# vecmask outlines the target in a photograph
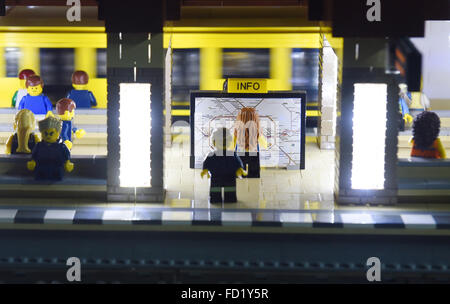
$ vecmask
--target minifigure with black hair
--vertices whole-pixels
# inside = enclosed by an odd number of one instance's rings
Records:
[[[228,148],[232,146],[233,137],[230,131],[226,128],[219,128],[212,134],[212,143],[215,148],[215,151],[209,154],[203,163],[203,169],[201,173],[201,177],[206,176],[211,179],[210,192],[210,203],[233,203],[237,202],[236,187],[236,177],[240,178],[248,173],[244,171],[243,164],[239,156],[234,152]],[[222,199],[222,190],[224,191],[223,201]]]
[[[438,159],[446,159],[446,153],[444,148],[439,138],[440,126],[440,120],[438,115],[433,112],[425,111],[416,116],[415,120],[414,120],[412,129],[413,135],[411,142],[413,146],[411,152],[411,157],[416,157]]]

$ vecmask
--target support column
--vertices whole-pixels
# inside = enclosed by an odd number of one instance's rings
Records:
[[[20,62],[19,71],[23,69],[32,69],[36,74],[40,75],[40,55],[39,48],[33,47],[22,47],[21,50],[22,54]]]
[[[97,62],[96,53],[96,49],[94,48],[76,48],[75,51],[75,70],[82,70],[88,73],[89,77],[92,78],[96,78],[97,74],[96,67],[96,60]]]
[[[109,201],[132,201],[163,202],[164,198],[163,179],[163,102],[164,68],[163,33],[109,33],[107,37],[107,65],[108,97],[107,116],[108,138],[108,155],[107,196]],[[136,187],[124,185],[123,174],[125,170],[123,157],[124,149],[135,150],[137,159],[149,138],[145,134],[150,134],[150,155],[151,181],[149,185]],[[144,103],[142,99],[149,95],[144,91],[140,96],[138,91],[129,90],[129,95],[137,94],[135,99],[125,99],[122,84],[141,84],[150,85],[149,89],[151,94]],[[145,102],[151,103],[151,114],[148,120],[129,116],[130,104],[135,103],[145,107]],[[125,125],[135,126],[135,132],[125,133]],[[136,108],[136,117],[142,117],[141,108]],[[148,162],[147,155],[141,156]],[[129,146],[124,146],[127,141]]]
[[[291,81],[292,77],[292,60],[291,55],[293,50],[289,48],[271,48],[270,51],[270,73],[269,90],[275,90],[273,89],[288,91],[292,90],[292,85]],[[270,83],[273,84],[271,89]]]
[[[344,43],[344,54],[341,99],[341,108],[340,123],[337,136],[339,140],[336,155],[339,159],[339,163],[336,168],[336,181],[335,194],[338,204],[394,204],[397,200],[397,181],[396,174],[397,164],[398,108],[398,86],[393,76],[385,73],[385,39],[349,39],[345,38]],[[382,172],[378,182],[371,183],[376,172]],[[361,130],[367,130],[365,137],[361,135]],[[371,137],[370,133],[376,133],[377,138]],[[361,148],[369,154],[361,154]],[[380,150],[375,155],[372,150]],[[377,123],[385,119],[385,123]],[[385,115],[379,110],[384,109]],[[363,115],[359,109],[364,109]],[[359,108],[355,107],[356,100]],[[375,142],[381,143],[374,146]],[[366,92],[362,96],[360,92]]]
[[[222,90],[223,84],[220,80],[222,77],[222,48],[200,48],[200,90]]]
[[[321,70],[319,82],[319,109],[321,114],[319,118],[319,141],[320,149],[335,149],[336,121],[336,111],[338,71],[338,59],[332,48],[324,38],[323,46],[321,50]]]

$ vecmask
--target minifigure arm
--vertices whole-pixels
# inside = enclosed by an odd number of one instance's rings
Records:
[[[20,110],[24,109],[24,99],[23,97],[19,103],[18,110]]]
[[[12,107],[15,107],[16,105],[17,100],[18,90],[17,90],[14,95],[12,99]]]
[[[64,143],[69,150],[71,150],[73,145],[71,141],[67,140],[65,140]]]
[[[265,135],[260,134],[262,135],[259,135],[258,141],[260,145],[261,146],[266,149],[268,148],[268,143],[265,137],[263,136]]]
[[[84,129],[78,129],[74,128],[73,130],[76,138],[79,139],[83,137],[86,133]]]
[[[208,170],[209,169],[203,169],[201,172],[201,178],[202,178],[206,175],[208,179],[212,176],[210,174]]]
[[[67,160],[64,165],[65,170],[66,172],[70,172],[73,171],[74,167],[74,165],[71,161],[70,163],[70,160]]]
[[[248,174],[241,166],[236,172],[236,177],[241,178],[243,176],[247,176]]]
[[[7,154],[11,154],[12,143],[14,135],[11,135],[8,140],[6,144],[6,149],[5,153]]]
[[[445,149],[442,144],[439,138],[437,140],[437,147],[442,159],[445,159],[446,157],[446,153]]]
[[[52,112],[53,107],[52,104],[47,96],[44,96],[44,101],[46,106],[47,114],[48,116],[48,112]]]
[[[37,143],[41,141],[40,137],[36,134],[34,134],[35,143]]]
[[[36,163],[35,160],[31,160],[27,162],[27,167],[29,171],[34,171],[35,167],[36,167]]]
[[[91,106],[97,106],[97,102],[95,97],[91,91],[89,91],[89,94]]]

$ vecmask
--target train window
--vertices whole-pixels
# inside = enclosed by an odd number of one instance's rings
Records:
[[[174,49],[172,56],[172,99],[175,101],[190,101],[189,94],[190,90],[199,90],[199,66],[200,62],[199,55],[199,49]]]
[[[292,54],[292,86],[294,90],[307,90],[307,100],[312,102],[318,100],[318,84],[319,62],[319,49],[293,49]]]
[[[107,72],[107,65],[106,52],[106,48],[98,48],[96,53],[97,71],[96,70],[97,76],[95,77],[100,78],[106,78]]]
[[[269,49],[223,49],[223,68],[222,70],[223,78],[242,77],[265,78],[270,78],[270,54]]]
[[[9,48],[5,48],[5,52],[6,68],[6,77],[18,77],[19,63],[21,52],[19,48],[13,48],[7,47]]]
[[[44,92],[54,104],[61,98],[65,97],[68,91],[72,88],[71,77],[74,70],[74,48],[41,48],[40,51],[41,76],[43,79],[45,84],[44,88]]]

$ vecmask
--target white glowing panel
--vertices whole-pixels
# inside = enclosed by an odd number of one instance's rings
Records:
[[[387,115],[387,84],[381,84],[359,83],[354,86],[353,144],[353,151],[352,174],[351,180],[353,189],[376,190],[384,189],[385,175],[385,147]]]
[[[119,118],[120,140],[120,161],[119,178],[121,187],[150,187],[151,183],[150,150],[151,144],[151,121],[150,84],[136,83],[120,83],[120,90]]]

